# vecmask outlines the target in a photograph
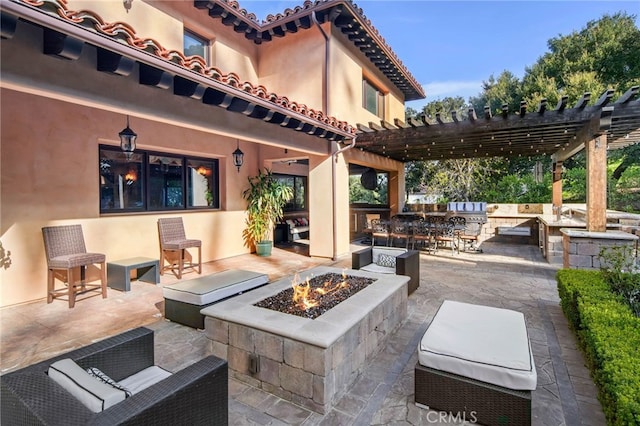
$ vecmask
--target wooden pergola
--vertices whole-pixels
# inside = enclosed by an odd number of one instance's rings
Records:
[[[358,124],[357,148],[384,156],[401,162],[490,157],[531,157],[545,155],[551,156],[553,164],[553,206],[562,206],[562,162],[584,149],[587,157],[587,231],[606,232],[606,161],[608,149],[617,149],[640,142],[640,100],[636,99],[640,86],[634,86],[613,102],[613,90],[608,90],[599,97],[594,104],[589,106],[590,93],[585,93],[574,107],[567,109],[567,97],[563,96],[553,110],[543,98],[534,113],[528,112],[526,103],[521,103],[520,110],[511,115],[505,104],[500,114],[494,116],[488,106],[480,115],[470,106],[466,118],[459,118],[456,112],[451,113],[453,121],[447,123],[437,114],[434,120],[423,116],[421,120],[411,119],[407,122],[395,120],[393,124],[383,121],[378,123]]]

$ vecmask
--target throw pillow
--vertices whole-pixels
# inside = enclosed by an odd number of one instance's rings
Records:
[[[94,413],[98,413],[122,401],[126,398],[126,393],[102,382],[89,375],[86,371],[72,360],[68,358],[57,361],[50,365],[47,373],[51,379],[59,385]]]
[[[128,389],[109,377],[99,369],[95,367],[91,367],[86,370],[88,374],[100,381],[124,392],[125,392],[127,398],[132,395],[132,394]]]
[[[381,253],[378,257],[378,259],[376,263],[380,266],[392,268],[396,268],[396,257],[392,255]]]

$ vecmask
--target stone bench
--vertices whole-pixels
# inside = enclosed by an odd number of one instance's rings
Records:
[[[536,390],[537,376],[523,313],[510,310],[444,300],[421,340],[418,349],[418,362],[415,368],[415,404],[466,417],[467,421],[490,425],[531,425],[531,391]]]
[[[204,329],[204,316],[199,312],[204,308],[213,304],[234,296],[267,284],[269,280],[266,274],[243,270],[228,270],[163,287],[163,295],[165,303],[165,318],[172,321],[198,329]]]

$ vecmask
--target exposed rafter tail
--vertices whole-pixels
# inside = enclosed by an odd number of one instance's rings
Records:
[[[486,105],[484,108],[484,115],[485,119],[490,120],[492,117],[491,109],[489,105]]]
[[[507,103],[503,103],[501,107],[501,114],[504,119],[506,119],[508,116],[508,105]]]
[[[636,85],[637,86],[633,86],[629,89],[619,98],[617,100],[614,104],[622,104],[626,103],[630,101],[638,94],[640,87],[640,86]]]
[[[574,108],[582,109],[583,108],[588,104],[589,100],[590,100],[591,94],[590,92],[585,92],[581,98],[579,99]]]
[[[477,116],[474,108],[471,104],[468,109],[468,116],[469,120],[474,121],[478,120],[477,119]]]
[[[394,121],[395,126],[399,128],[404,129],[412,127],[401,120],[397,118],[395,118]]]
[[[609,103],[613,96],[614,92],[615,91],[611,89],[607,89],[601,96],[597,101],[594,106],[603,107]]]
[[[566,107],[568,99],[568,95],[564,95],[560,97],[556,106],[555,111],[560,112],[564,111]]]
[[[545,113],[547,106],[547,100],[548,99],[544,98],[540,100],[537,111],[538,114],[542,115]]]
[[[521,101],[520,103],[520,107],[519,114],[522,119],[526,114],[527,102],[525,101]]]

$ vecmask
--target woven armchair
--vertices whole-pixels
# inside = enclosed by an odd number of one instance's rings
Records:
[[[228,375],[227,362],[214,356],[209,356],[175,373],[163,380],[98,413],[92,412],[46,374],[49,366],[60,359],[70,358],[83,368],[96,367],[113,379],[117,381],[134,374],[154,364],[154,335],[152,330],[141,327],[4,375],[0,377],[1,398],[0,403],[0,420],[3,425],[158,425],[226,425],[228,421]]]
[[[162,276],[165,270],[170,270],[175,274],[178,279],[181,279],[184,268],[192,268],[201,274],[201,240],[186,238],[183,222],[181,217],[175,217],[173,218],[164,218],[158,219],[158,227],[160,246],[160,261],[161,265],[160,272]],[[191,254],[186,250],[189,248],[197,248],[198,252],[198,258],[197,263],[193,261]]]
[[[47,303],[51,303],[54,298],[68,296],[69,308],[73,308],[78,294],[96,291],[101,292],[103,298],[107,298],[107,286],[105,264],[106,257],[103,253],[87,253],[81,225],[62,225],[42,228],[48,272],[47,281]],[[100,264],[100,284],[90,284],[89,272],[88,267]],[[56,278],[64,283],[65,287],[56,289],[55,284]]]

